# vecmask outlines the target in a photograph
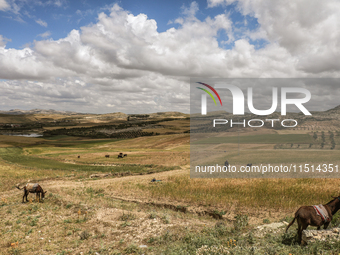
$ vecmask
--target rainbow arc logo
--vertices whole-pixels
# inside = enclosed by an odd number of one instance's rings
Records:
[[[206,115],[207,113],[207,103],[206,94],[202,94],[201,99],[201,113],[202,115]],[[219,95],[213,87],[205,83],[199,82],[195,82],[202,85],[210,89],[218,98],[221,105],[222,107],[222,102],[220,97]],[[217,105],[216,101],[212,93],[208,90],[204,88],[198,87],[197,88],[206,92],[213,100],[215,104],[216,105]]]
[[[215,93],[215,94],[218,98],[220,102],[220,103],[222,107],[222,102],[220,97],[219,95],[213,87],[207,84],[200,82],[196,82],[198,83],[205,86]],[[217,105],[216,101],[214,97],[211,92],[206,89],[198,87],[197,88],[202,90],[206,92],[206,93],[210,95],[210,96],[213,100],[215,104],[216,105]]]

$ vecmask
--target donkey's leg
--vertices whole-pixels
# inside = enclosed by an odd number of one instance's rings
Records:
[[[300,244],[301,243],[302,231],[302,227],[299,221],[298,223],[298,243]]]
[[[301,245],[306,245],[306,244],[302,239],[302,232],[307,229],[308,225],[306,222],[305,225],[304,223],[301,229],[300,237],[301,243],[300,241]]]
[[[28,202],[28,198],[27,197],[29,193],[29,191],[25,191],[26,202]]]

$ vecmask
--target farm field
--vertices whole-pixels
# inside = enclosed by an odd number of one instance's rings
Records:
[[[0,254],[286,254],[332,254],[339,254],[340,243],[321,242],[302,247],[295,242],[296,224],[284,235],[284,226],[273,232],[261,232],[257,227],[264,224],[279,222],[289,222],[297,209],[302,206],[329,202],[332,196],[340,195],[340,179],[190,179],[190,134],[184,132],[189,120],[181,120],[176,123],[164,122],[168,129],[179,133],[120,139],[79,137],[62,135],[45,138],[32,138],[9,136],[0,136]],[[330,149],[330,133],[326,132],[326,144],[321,149],[321,130],[315,139],[312,132],[297,130],[292,133],[261,130],[256,132],[250,130],[240,135],[240,151],[238,151],[238,137],[236,132],[227,132],[222,145],[207,137],[202,144],[216,153],[216,159],[222,162],[226,158],[235,164],[270,162],[275,164],[291,162],[302,163],[296,152],[310,162],[332,161],[339,164],[339,148]],[[23,192],[15,188],[18,183],[21,187],[28,181],[39,182],[47,193],[44,203],[35,202],[33,194],[29,195],[30,202],[21,204]],[[330,226],[339,226],[340,218],[336,214]],[[116,157],[121,152],[128,155],[123,158]],[[336,145],[339,138],[334,131]]]

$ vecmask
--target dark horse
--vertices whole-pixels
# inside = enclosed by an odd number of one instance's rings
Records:
[[[26,202],[28,202],[28,201],[27,197],[29,193],[35,193],[36,195],[36,199],[39,199],[38,201],[40,202],[40,193],[43,202],[45,195],[47,191],[44,192],[41,186],[37,183],[27,183],[23,188],[19,188],[19,186],[15,186],[20,190],[24,189],[24,193],[22,203],[24,203],[24,199],[26,196]]]
[[[317,214],[313,206],[303,206],[301,207],[296,211],[294,219],[290,222],[286,229],[286,233],[287,232],[289,227],[293,224],[295,220],[297,220],[298,226],[298,242],[301,243],[302,237],[302,231],[306,229],[309,225],[318,227],[318,231],[322,225],[324,225],[324,229],[327,229],[332,219],[334,214],[340,209],[340,196],[336,197],[333,197],[333,200],[332,200],[326,204],[323,205],[327,211],[328,213],[329,219],[327,220],[323,220],[321,216]]]

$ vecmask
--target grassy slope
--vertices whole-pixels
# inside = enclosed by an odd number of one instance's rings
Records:
[[[257,254],[310,254],[322,246],[309,246],[306,250],[294,244],[293,234],[294,230],[287,235],[269,235],[264,239],[252,237],[250,226],[237,230],[232,222],[242,221],[242,215],[248,215],[250,221],[260,217],[260,222],[265,219],[276,220],[292,215],[295,209],[301,205],[323,203],[328,202],[331,195],[340,194],[338,179],[217,179],[189,179],[187,171],[149,176],[91,181],[85,178],[92,172],[107,169],[106,166],[90,166],[89,163],[106,164],[114,164],[118,162],[128,164],[152,164],[164,166],[164,162],[170,162],[175,165],[187,165],[189,152],[188,135],[170,135],[172,136],[145,137],[129,140],[73,141],[68,137],[45,141],[40,138],[14,142],[24,148],[1,148],[0,163],[0,190],[7,191],[0,193],[0,235],[2,239],[0,243],[6,254],[31,254],[35,252],[50,254],[76,254],[83,253],[118,254],[138,253],[155,254],[194,254],[202,246],[212,247],[213,245],[230,249],[232,240],[234,254],[250,254],[252,248],[256,242]],[[200,217],[194,214],[185,214],[155,207],[150,205],[121,202],[112,198],[113,196],[128,197],[136,199],[173,204],[177,203],[199,209],[210,209],[228,213],[224,216],[226,225],[219,228],[214,227],[216,222],[208,217]],[[14,184],[28,179],[41,181],[50,194],[43,204],[35,203],[21,204],[21,193],[13,188]],[[128,157],[119,162],[116,158],[104,159],[105,152],[115,156],[119,151],[128,152]],[[336,243],[320,249],[340,252],[339,245]],[[150,185],[150,179],[154,177],[163,179],[161,183]],[[9,243],[19,241],[19,247],[10,248]],[[81,240],[80,235],[85,232],[89,233],[88,239]],[[146,251],[139,247],[140,243],[148,246]],[[327,154],[337,155],[335,151],[327,150]],[[274,159],[276,154],[271,154],[270,158]],[[245,147],[243,153],[249,153]],[[81,155],[79,162],[76,155]],[[75,167],[80,171],[72,171]]]

